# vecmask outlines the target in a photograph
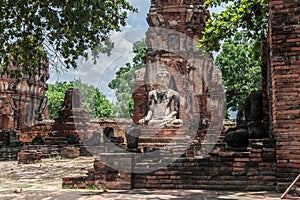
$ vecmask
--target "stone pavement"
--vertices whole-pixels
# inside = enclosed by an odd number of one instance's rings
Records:
[[[108,191],[104,192],[99,190],[76,190],[62,189],[61,184],[62,177],[67,176],[73,176],[84,175],[87,171],[87,169],[92,168],[94,157],[81,157],[74,159],[65,159],[55,158],[43,159],[40,163],[24,165],[19,165],[16,161],[0,162],[0,200],[83,200],[109,200],[120,199],[127,200],[131,199],[140,200],[162,200],[171,199],[188,200],[237,199],[235,200],[243,199],[247,200],[260,199],[267,199],[271,200],[280,199],[280,194],[269,192],[238,192],[230,191],[196,190],[161,190],[137,189],[126,191]]]

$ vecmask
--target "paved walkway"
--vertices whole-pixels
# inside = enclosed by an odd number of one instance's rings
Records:
[[[25,165],[20,165],[13,161],[5,162],[0,162],[0,200],[83,200],[113,200],[117,199],[128,200],[165,200],[169,199],[190,200],[235,199],[237,200],[242,199],[246,200],[267,199],[272,200],[279,199],[280,194],[268,192],[246,192],[218,191],[196,190],[155,190],[137,189],[126,191],[110,191],[104,192],[97,190],[69,190],[61,188],[61,181],[63,176],[73,176],[84,175],[87,171],[87,169],[92,168],[94,158],[90,157],[81,157],[74,159],[60,159],[58,158],[44,159],[41,163]]]

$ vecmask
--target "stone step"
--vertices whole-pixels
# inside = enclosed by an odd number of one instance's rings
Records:
[[[187,135],[187,131],[188,132],[186,128],[181,128],[178,129],[166,128],[161,129],[157,128],[141,128],[141,133],[140,137],[165,137],[178,136],[182,136]]]
[[[50,138],[45,138],[45,145],[62,145],[67,144],[67,141],[65,137],[48,137]]]
[[[28,150],[37,150],[43,153],[44,154],[53,154],[51,153],[57,154],[60,150],[60,148],[56,145],[29,145],[28,147],[27,145],[25,149]]]
[[[171,143],[175,141],[175,142],[179,142],[184,143],[190,139],[186,137],[173,137],[175,138],[167,137],[139,137],[139,143]]]
[[[176,148],[172,150],[173,152],[173,156],[178,157],[179,157],[185,154],[187,149],[188,148],[183,147],[185,148]]]
[[[52,158],[56,157],[60,155],[58,152],[53,152],[49,154],[44,154],[43,153],[42,158]]]
[[[144,147],[146,147],[154,149],[158,149],[161,151],[159,152],[162,157],[170,156],[179,157],[185,153],[187,149],[187,147],[182,144],[171,143],[167,144],[157,144],[150,143],[146,144],[140,144],[142,145],[138,147],[144,152]]]
[[[47,137],[46,136],[45,141],[54,141],[52,140],[57,141],[63,141],[67,139],[64,137]]]
[[[90,152],[91,155],[96,155],[100,153],[108,152],[107,147],[103,146],[105,145],[102,145],[98,146],[85,146],[81,148],[85,148],[84,151],[86,151]]]
[[[175,142],[169,143],[155,143],[149,142],[147,143],[139,143],[139,146],[140,148],[145,147],[155,147],[159,149],[167,149],[182,148],[188,148],[188,146],[184,145],[185,144],[181,142],[179,143],[173,143]]]

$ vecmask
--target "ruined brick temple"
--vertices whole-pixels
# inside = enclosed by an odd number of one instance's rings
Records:
[[[299,69],[300,65],[300,49],[299,45],[300,40],[299,36],[300,30],[299,20],[300,14],[300,1],[287,0],[269,1],[269,29],[267,41],[263,45],[266,53],[264,62],[262,63],[263,85],[263,89],[265,93],[266,110],[270,135],[275,138],[276,177],[277,187],[282,188],[299,174],[300,170],[299,160],[300,152],[300,134],[299,130],[300,126],[299,116],[300,112],[300,85]]]
[[[89,151],[98,156],[94,163],[94,168],[89,170],[86,176],[78,177],[63,177],[63,188],[79,188],[98,187],[116,189],[147,188],[214,189],[245,190],[285,190],[300,172],[300,76],[300,47],[299,2],[295,0],[269,0],[269,24],[268,37],[262,41],[261,61],[262,75],[262,91],[249,97],[250,102],[255,95],[261,97],[262,106],[260,110],[247,103],[247,112],[259,114],[256,118],[252,116],[249,122],[263,123],[264,135],[259,137],[249,136],[248,131],[242,132],[238,129],[232,129],[234,134],[245,133],[247,138],[241,146],[225,142],[229,134],[224,129],[216,141],[205,139],[208,132],[224,119],[214,116],[214,110],[222,109],[220,102],[214,101],[214,98],[223,98],[221,92],[216,90],[221,83],[220,77],[214,75],[214,70],[211,59],[203,56],[200,52],[191,51],[186,54],[181,54],[190,45],[195,45],[180,34],[184,35],[197,41],[202,37],[201,33],[210,14],[202,5],[202,2],[195,0],[151,0],[151,6],[147,19],[150,28],[146,34],[147,47],[146,68],[138,71],[133,95],[134,103],[134,123],[124,119],[107,119],[89,120],[87,111],[82,108],[80,93],[77,89],[69,89],[66,94],[64,106],[58,111],[59,117],[51,124],[36,123],[42,118],[46,117],[45,98],[46,82],[48,75],[47,66],[41,67],[38,74],[26,77],[16,87],[18,93],[11,91],[11,85],[15,82],[5,75],[1,75],[0,83],[1,95],[1,110],[0,123],[1,129],[15,128],[21,131],[20,140],[28,144],[25,150],[34,149],[48,155],[55,151],[59,152],[72,151],[74,155],[88,155]],[[185,122],[197,123],[197,130],[184,124],[180,127],[164,127],[157,132],[136,123],[145,116],[149,107],[147,103],[149,92],[157,87],[155,74],[163,68],[171,75],[170,88],[179,93],[181,98],[178,117]],[[143,169],[150,169],[155,164],[153,159],[143,159],[150,151],[171,156],[174,160],[166,156],[162,159],[170,159],[169,164],[144,173]],[[207,156],[201,156],[202,151],[213,143],[213,147]],[[32,143],[37,136],[45,143],[37,145]],[[187,138],[193,141],[188,149],[184,146]],[[131,138],[126,131],[129,126],[134,133]],[[112,168],[113,164],[117,164],[125,170]],[[26,152],[21,157],[27,162]],[[42,155],[38,151],[34,157]],[[63,146],[68,146],[67,149],[59,149]],[[197,116],[199,121],[193,121]],[[251,130],[256,128],[246,127]]]
[[[44,63],[37,70],[35,74],[28,73],[21,78],[23,79],[17,81],[15,78],[12,78],[8,75],[0,72],[0,130],[5,130],[11,128],[15,128],[19,129],[32,126],[38,122],[48,117],[46,108],[47,104],[47,99],[45,95],[47,88],[46,82],[49,77],[48,68],[48,64]],[[11,71],[19,69],[16,67],[10,67]]]
[[[299,53],[299,5],[297,1],[271,1],[269,5],[269,25],[268,38],[262,42],[262,100],[263,108],[258,117],[259,123],[263,122],[266,133],[263,137],[247,137],[246,145],[241,148],[232,147],[225,145],[223,133],[207,157],[199,157],[196,144],[192,152],[186,152],[179,158],[167,166],[149,173],[132,173],[110,168],[109,162],[102,162],[111,159],[111,162],[127,163],[134,160],[129,154],[100,154],[94,164],[94,168],[89,171],[87,177],[67,177],[63,179],[63,186],[70,187],[85,187],[92,184],[100,187],[115,188],[172,188],[217,189],[244,190],[284,190],[298,174],[300,169],[299,160],[300,151],[299,114]],[[180,93],[184,92],[183,82],[187,80],[196,86],[195,93],[196,108],[201,114],[201,119],[207,119],[212,120],[211,109],[213,104],[207,82],[209,75],[199,80],[195,79],[191,74],[198,70],[203,64],[188,65],[188,61],[177,54],[180,50],[182,43],[175,33],[166,36],[159,31],[154,38],[160,43],[173,48],[169,51],[149,48],[146,60],[147,68],[139,71],[133,97],[135,101],[134,118],[135,123],[145,115],[147,108],[147,95],[155,86],[153,76],[162,64],[174,78],[173,88]],[[147,19],[150,27],[162,27],[182,33],[196,39],[201,38],[201,31],[209,14],[198,1],[184,1],[182,5],[176,0],[161,1],[157,0],[152,0],[150,9]],[[144,136],[139,137],[139,147],[144,147],[151,144],[159,148],[158,144],[164,144],[158,136],[153,140]],[[206,145],[203,141],[203,136],[208,130],[203,125],[199,130],[195,139],[199,141],[202,147]],[[158,135],[169,138],[173,130],[164,129]],[[152,32],[147,34],[147,44],[153,47]],[[149,161],[132,167],[150,167],[153,163]],[[248,111],[254,113],[259,110],[248,105]],[[250,100],[256,95],[261,93],[254,93]],[[183,128],[183,134],[189,134]],[[181,113],[183,120],[185,116]]]
[[[213,64],[211,59],[203,57],[199,51],[191,51],[188,46],[196,45],[191,42],[197,43],[202,36],[202,32],[206,21],[210,16],[208,11],[202,8],[202,1],[185,1],[184,5],[177,1],[156,1],[152,0],[151,7],[147,19],[150,28],[146,34],[147,50],[147,55],[145,63],[147,67],[139,72],[138,78],[136,82],[136,87],[133,93],[134,105],[134,119],[135,123],[145,115],[147,108],[147,95],[151,90],[155,89],[156,79],[156,73],[160,70],[162,66],[166,67],[171,76],[170,87],[179,92],[182,96],[187,95],[185,91],[186,87],[192,91],[195,99],[193,100],[198,102],[195,108],[202,116],[202,118],[209,118],[210,114],[210,110],[209,97],[207,93],[207,85],[206,80],[210,69],[212,68]],[[185,102],[181,102],[181,110],[187,110],[184,106]],[[180,118],[185,118],[184,112],[180,112]],[[194,104],[190,102],[188,104]]]

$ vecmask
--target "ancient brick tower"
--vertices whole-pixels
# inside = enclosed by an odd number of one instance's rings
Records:
[[[207,91],[207,86],[204,79],[202,79],[194,72],[208,74],[200,67],[204,65],[212,65],[211,60],[200,59],[202,63],[196,63],[197,58],[201,57],[200,52],[189,52],[193,55],[189,55],[191,62],[188,63],[187,58],[181,55],[186,55],[186,45],[192,46],[196,46],[197,42],[193,44],[187,44],[186,37],[198,41],[202,37],[202,33],[206,21],[209,17],[209,12],[202,7],[203,2],[195,0],[151,0],[151,7],[147,17],[147,20],[150,28],[146,34],[146,39],[148,47],[146,61],[146,69],[139,71],[135,89],[133,93],[133,98],[135,103],[134,114],[134,121],[136,122],[144,116],[147,110],[147,93],[155,87],[155,74],[163,66],[167,69],[171,76],[171,81],[170,85],[171,89],[177,90],[182,97],[186,86],[192,88],[196,100],[198,104],[196,109],[200,111],[202,118],[209,118],[209,107]],[[159,50],[151,48],[157,44],[163,44],[163,48],[169,50]],[[181,104],[179,115],[180,118],[183,118],[183,111],[188,109]],[[162,30],[152,30],[157,28]]]
[[[11,128],[21,129],[22,128],[34,125],[38,121],[46,117],[47,108],[46,110],[47,100],[45,94],[47,87],[46,81],[49,77],[48,69],[48,65],[46,63],[37,68],[36,74],[27,74],[22,77],[18,83],[15,79],[10,77],[0,72],[0,130],[3,130]],[[17,67],[11,67],[10,70],[17,70]]]
[[[58,117],[54,119],[55,123],[54,122],[53,130],[58,132],[58,136],[61,137],[66,137],[69,135],[67,134],[72,134],[79,139],[83,138],[84,134],[86,134],[89,126],[89,112],[85,109],[83,108],[82,101],[82,96],[81,91],[77,88],[70,88],[66,91],[64,101],[62,108],[58,111]]]
[[[279,189],[285,189],[299,173],[300,169],[300,82],[300,36],[299,38],[300,30],[299,20],[300,18],[300,3],[296,0],[271,0],[269,3],[269,17],[268,50],[266,65],[263,69],[265,73],[263,79],[267,84],[264,89],[267,93],[269,105],[268,107],[270,132],[274,135],[276,142],[277,174],[277,185]]]

